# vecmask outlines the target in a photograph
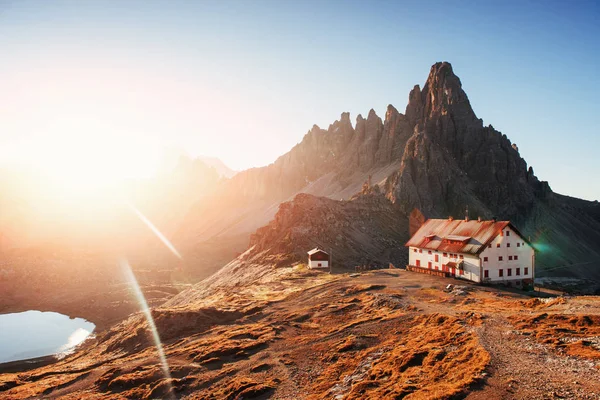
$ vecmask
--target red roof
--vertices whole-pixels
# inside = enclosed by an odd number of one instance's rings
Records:
[[[477,254],[484,250],[485,246],[495,238],[505,227],[509,226],[517,234],[525,240],[516,228],[508,221],[484,221],[472,220],[428,219],[406,244],[406,246],[452,253],[464,253]]]

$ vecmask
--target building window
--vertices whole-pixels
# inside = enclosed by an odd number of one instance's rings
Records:
[[[518,260],[518,256],[516,254],[514,257],[514,260]]]
[[[413,250],[416,254],[417,250],[417,249],[413,249]]]
[[[521,243],[519,241],[517,244],[517,247],[520,247]]]
[[[322,263],[318,263],[318,267],[322,267]]]
[[[506,236],[510,236],[510,231],[506,231]]]
[[[428,262],[428,268],[431,269],[432,267],[432,263],[430,262]]]
[[[498,259],[498,261],[503,261],[503,256],[499,256]]]
[[[443,257],[447,257],[447,253],[443,253]]]
[[[507,247],[510,247],[510,243],[507,243]]]
[[[524,246],[524,242],[522,242],[522,246]]]
[[[464,275],[464,271],[462,268],[460,271],[460,275]]]
[[[486,262],[488,262],[488,257],[484,257],[483,261]]]
[[[419,253],[422,253],[422,249],[419,249]]]
[[[439,255],[436,254],[435,257],[435,262],[439,262]]]
[[[513,256],[508,256],[509,261],[510,260],[513,260]]]
[[[461,259],[464,259],[464,256],[463,255],[459,255],[460,260]]]
[[[484,270],[484,278],[489,278],[489,270]]]
[[[489,243],[488,248],[492,248],[492,244],[490,244]]]
[[[499,248],[500,248],[501,244],[500,246],[500,243],[497,243],[496,247]]]
[[[507,276],[512,276],[512,269],[510,268],[508,269],[507,270]]]
[[[432,251],[428,251],[428,254],[431,255],[432,253]]]
[[[528,267],[525,267],[524,270],[524,275],[528,275]]]
[[[516,268],[516,275],[519,276],[520,276],[520,268]]]
[[[503,277],[503,269],[499,269],[499,277]]]

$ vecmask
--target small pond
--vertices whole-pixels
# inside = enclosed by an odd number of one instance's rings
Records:
[[[56,354],[67,354],[76,346],[85,340],[93,331],[96,325],[81,318],[71,318],[65,315],[53,312],[28,311],[20,313],[0,314],[0,363],[34,358]]]

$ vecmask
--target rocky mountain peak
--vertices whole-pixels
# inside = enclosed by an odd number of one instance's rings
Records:
[[[424,106],[424,116],[429,117],[451,113],[460,118],[471,120],[477,119],[466,94],[463,90],[461,81],[454,73],[451,64],[447,62],[438,62],[432,66],[428,78],[421,94]]]
[[[385,121],[388,121],[392,116],[396,116],[400,114],[396,108],[391,104],[390,103],[387,107],[385,118]]]
[[[406,109],[405,113],[408,120],[411,126],[415,126],[422,116],[423,103],[422,98],[421,90],[418,84],[410,91],[409,100]]]
[[[321,131],[321,129],[317,124],[313,124],[312,128],[309,130],[309,134],[311,132],[317,132]]]
[[[345,131],[343,132],[348,133],[354,130],[354,128],[350,119],[350,112],[343,112],[341,115],[339,120],[334,121],[330,126],[328,130],[333,133],[339,133],[340,130]]]
[[[351,123],[350,118],[350,113],[348,112],[344,112],[341,114],[340,121],[340,122],[345,123]]]
[[[462,84],[458,76],[455,75],[451,64],[447,62],[438,62],[431,67],[429,75],[422,90],[419,85],[415,85],[409,95],[409,100],[406,110],[406,116],[411,125],[416,126],[417,124],[426,120],[434,120],[438,117],[451,115],[454,120],[454,118],[465,124],[463,128],[472,123],[482,124],[482,121],[478,120],[470,104],[468,97],[462,88]]]

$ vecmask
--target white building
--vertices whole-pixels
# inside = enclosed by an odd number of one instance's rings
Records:
[[[317,268],[329,268],[330,260],[330,255],[323,250],[318,248],[311,249],[308,253],[308,266],[310,269]]]
[[[446,275],[482,283],[502,283],[519,286],[532,284],[534,279],[535,255],[532,245],[509,221],[456,220],[450,219],[428,219],[405,245],[409,248],[409,269],[420,272],[439,271]]]

